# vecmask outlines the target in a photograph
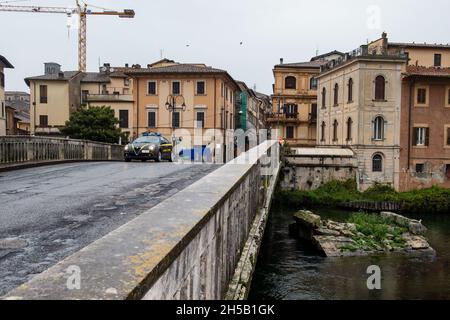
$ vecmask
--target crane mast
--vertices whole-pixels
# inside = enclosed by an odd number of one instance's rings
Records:
[[[86,72],[87,56],[87,15],[98,15],[117,16],[120,18],[134,18],[135,14],[134,10],[130,9],[126,9],[122,11],[107,10],[103,11],[93,11],[88,9],[88,5],[84,3],[82,4],[77,0],[76,3],[76,7],[53,7],[31,6],[5,5],[0,3],[0,11],[7,12],[37,13],[67,14],[65,15],[70,16],[74,14],[79,15],[78,47],[78,67],[79,71]]]

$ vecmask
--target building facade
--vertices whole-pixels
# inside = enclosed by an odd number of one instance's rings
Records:
[[[241,129],[246,133],[245,142],[245,150],[255,146],[262,140],[267,138],[267,134],[266,115],[269,110],[270,112],[270,97],[249,88],[244,82],[238,81],[240,92],[236,99],[236,129]]]
[[[13,66],[4,56],[0,55],[0,136],[2,136],[6,135],[6,131],[7,125],[6,120],[7,116],[5,98],[5,80],[4,69],[9,68],[14,68]]]
[[[450,45],[442,44],[412,43],[393,43],[388,41],[387,33],[383,33],[381,38],[369,44],[369,52],[403,53],[408,59],[408,65],[402,77],[402,86],[400,142],[400,175],[399,190],[404,191],[420,188],[426,188],[436,185],[450,188],[450,66]]]
[[[272,105],[272,112],[268,115],[267,122],[270,127],[272,132],[277,132],[278,138],[285,141],[291,146],[295,147],[302,146],[316,146],[317,104],[317,77],[320,72],[320,67],[325,63],[331,59],[341,56],[341,53],[336,51],[313,58],[310,62],[290,63],[284,63],[283,59],[280,59],[280,64],[276,65],[273,70],[275,81],[273,86]]]
[[[14,110],[14,119],[15,123],[12,128],[8,131],[14,133],[8,133],[6,134],[23,135],[29,135],[30,133],[30,95],[29,93],[21,91],[5,91],[5,102],[6,106]],[[11,124],[7,122],[7,126],[10,126]]]
[[[405,191],[413,189],[427,188],[435,185],[450,188],[450,68],[440,69],[432,67],[422,67],[408,66],[407,71],[404,76],[402,84],[401,148],[400,159],[401,172],[400,181],[400,190]]]
[[[444,44],[412,43],[389,42],[387,33],[383,33],[380,38],[368,44],[369,53],[376,53],[378,54],[383,53],[396,54],[400,52],[406,56],[408,60],[408,65],[415,66],[442,68],[450,68],[450,44]]]
[[[182,138],[180,147],[191,147],[195,145],[207,145],[212,152],[215,161],[226,161],[234,157],[234,137],[236,106],[236,97],[239,91],[239,87],[235,80],[224,70],[217,69],[201,64],[183,64],[167,59],[163,59],[144,68],[138,65],[121,70],[134,79],[134,92],[133,137],[149,131],[159,132],[169,138]]]
[[[115,117],[119,120],[119,128],[124,132],[131,136],[133,131],[133,109],[134,105],[133,88],[133,79],[122,72],[116,70],[106,63],[104,66],[100,68],[100,72],[86,72],[81,81],[81,103],[83,107],[92,107],[107,106],[114,110]]]
[[[131,119],[133,107],[133,82],[131,78],[120,72],[116,71],[107,64],[101,67],[99,72],[61,71],[61,66],[56,63],[45,63],[45,74],[40,76],[26,78],[25,81],[30,88],[30,104],[31,134],[42,135],[60,135],[59,129],[64,126],[72,113],[83,107],[104,106],[109,106],[115,111],[115,115],[119,122],[119,127],[125,132],[131,133],[132,124]]]
[[[401,78],[406,66],[406,57],[401,54],[390,54],[386,52],[369,53],[367,45],[347,54],[343,58],[331,61],[322,67],[321,73],[318,77],[319,99],[317,134],[317,141],[320,146],[330,146],[350,148],[354,151],[358,160],[358,181],[361,190],[365,190],[375,183],[387,184],[399,189],[400,130]]]

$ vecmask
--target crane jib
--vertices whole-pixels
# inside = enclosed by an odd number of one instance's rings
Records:
[[[112,10],[103,9],[103,11],[91,11],[85,3],[82,7],[77,0],[77,7],[73,8],[67,7],[53,7],[31,6],[26,6],[6,5],[0,4],[0,11],[7,12],[41,13],[48,13],[65,14],[69,16],[73,14],[78,14],[80,17],[80,26],[78,42],[78,59],[79,71],[86,72],[86,22],[87,15],[102,15],[117,16],[120,18],[135,18],[135,11],[132,9],[125,9],[121,12]]]

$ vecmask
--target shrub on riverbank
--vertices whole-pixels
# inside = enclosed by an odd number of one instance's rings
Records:
[[[355,225],[357,233],[352,239],[354,243],[343,248],[351,252],[359,250],[367,251],[383,249],[389,251],[393,249],[404,249],[406,242],[402,235],[408,232],[407,228],[398,226],[386,219],[376,215],[364,214],[353,214],[347,221],[347,222]]]
[[[335,207],[343,203],[358,201],[367,201],[380,202],[389,201],[399,203],[403,212],[416,213],[450,213],[450,189],[441,188],[436,186],[428,189],[414,190],[409,192],[399,193],[389,186],[381,185],[376,185],[364,192],[358,192],[355,180],[349,180],[345,182],[333,181],[313,191],[300,191],[296,190],[286,191],[279,191],[275,198],[275,205],[300,209],[304,207],[319,206],[324,206]]]

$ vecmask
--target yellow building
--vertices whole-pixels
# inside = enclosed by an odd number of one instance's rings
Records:
[[[70,114],[78,110],[82,107],[103,106],[109,106],[115,111],[115,115],[119,122],[119,127],[125,132],[130,133],[132,125],[131,118],[133,107],[133,81],[123,73],[117,72],[107,64],[100,68],[100,72],[61,71],[61,66],[56,63],[45,63],[45,74],[40,76],[26,78],[25,80],[30,89],[30,112],[31,134],[44,135],[59,134],[59,129],[64,126],[66,121],[69,120]]]
[[[81,102],[83,106],[91,107],[100,106],[109,106],[114,110],[115,116],[119,121],[119,127],[122,131],[128,133],[131,137],[133,128],[133,108],[134,104],[133,91],[133,79],[123,73],[112,68],[106,63],[99,72],[89,72],[85,74],[81,81]]]
[[[14,68],[13,66],[4,56],[0,55],[0,136],[2,136],[6,135],[6,121],[7,113],[6,115],[5,94],[5,82],[4,69],[7,68]]]
[[[365,190],[375,183],[387,184],[398,189],[399,185],[400,124],[401,94],[401,78],[406,66],[406,55],[387,51],[369,52],[368,46],[364,45],[341,58],[330,62],[322,66],[321,73],[318,77],[319,95],[318,127],[317,138],[319,147],[328,147],[350,148],[355,152],[358,162],[358,182],[361,190]]]
[[[235,102],[239,88],[236,82],[226,71],[210,67],[203,64],[181,64],[168,59],[163,59],[144,68],[138,65],[128,68],[118,69],[133,78],[134,86],[133,136],[138,136],[145,132],[152,131],[158,132],[169,138],[174,137],[178,138],[182,137],[182,143],[187,147],[194,145],[209,145],[218,160],[232,159],[234,152],[233,133],[235,126]],[[194,133],[198,140],[194,142]]]
[[[278,132],[278,138],[285,140],[290,146],[316,146],[317,100],[317,82],[316,78],[320,72],[320,67],[329,60],[342,56],[342,53],[335,51],[327,54],[314,57],[310,62],[290,63],[285,63],[280,58],[280,64],[276,65],[273,70],[275,81],[273,88],[274,92],[272,96],[272,111],[267,120],[267,124],[271,127],[273,137],[273,132]]]
[[[368,49],[369,53],[383,54],[387,53],[391,55],[400,54],[406,55],[408,59],[408,65],[428,67],[445,68],[450,68],[450,44],[440,44],[418,43],[415,42],[411,43],[389,42],[387,33],[383,33],[380,38],[368,44]]]

